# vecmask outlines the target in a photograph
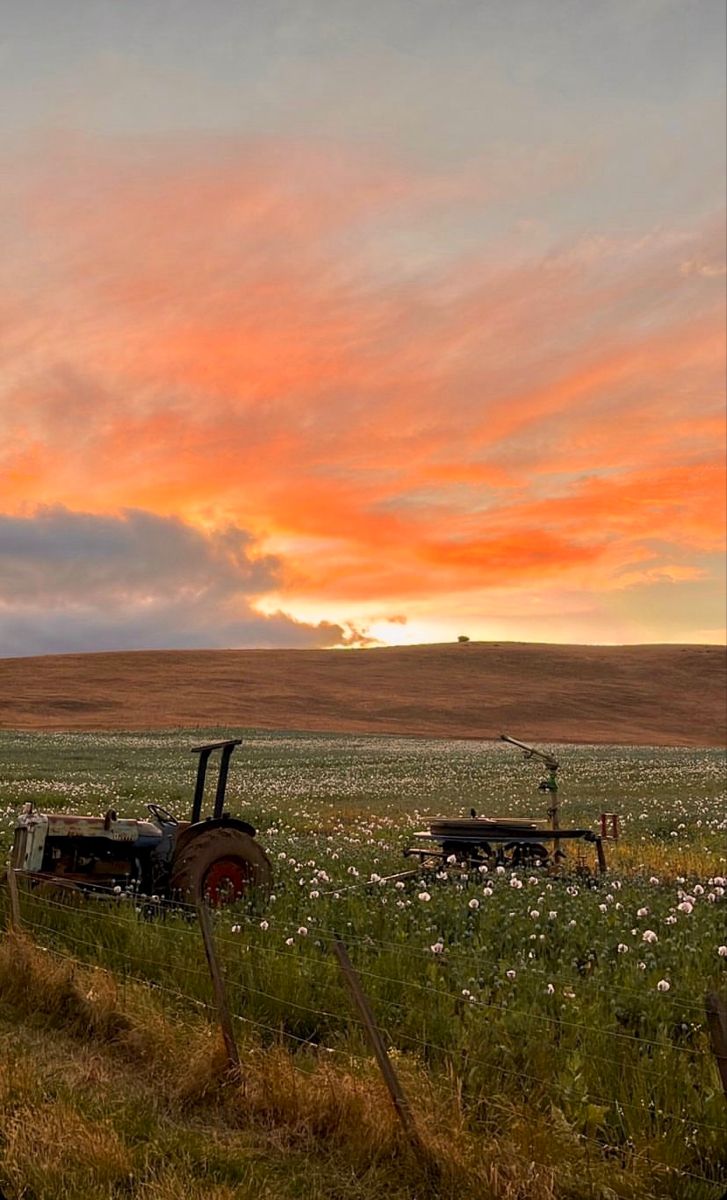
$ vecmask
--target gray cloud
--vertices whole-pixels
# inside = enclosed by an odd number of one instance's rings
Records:
[[[180,520],[133,509],[116,516],[80,513],[53,506],[27,516],[0,515],[0,656],[124,649],[328,646],[367,639],[356,631],[326,622],[315,625],[298,622],[282,611],[268,616],[254,610],[251,601],[277,586],[282,568],[278,558],[257,554],[252,534],[233,525],[207,533]]]

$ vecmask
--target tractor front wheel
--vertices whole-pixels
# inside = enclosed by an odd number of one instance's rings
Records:
[[[237,902],[254,890],[267,890],[272,884],[272,873],[270,863],[262,848],[251,836],[236,828],[217,828],[199,833],[182,846],[172,865],[170,885],[172,895],[191,903],[203,900],[212,907],[219,907]]]

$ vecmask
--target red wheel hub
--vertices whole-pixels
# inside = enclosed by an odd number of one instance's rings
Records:
[[[203,893],[206,900],[213,908],[233,903],[240,898],[246,891],[250,881],[251,873],[249,865],[237,859],[220,859],[212,864],[205,875]]]

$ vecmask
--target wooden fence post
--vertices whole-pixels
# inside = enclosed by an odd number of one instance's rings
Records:
[[[209,910],[203,900],[196,907],[216,1003],[220,1027],[225,1045],[229,1069],[240,1074],[240,1060],[222,974],[217,957]]]
[[[7,879],[9,899],[9,904],[8,925],[11,931],[15,933],[19,933],[21,929],[21,921],[19,897],[16,873],[15,868],[11,865],[7,871]]]
[[[713,1052],[715,1056],[725,1094],[727,1098],[727,1002],[715,992],[709,992],[706,997],[706,1012]]]
[[[344,980],[352,999],[362,1018],[368,1039],[400,1122],[408,1138],[415,1148],[423,1149],[413,1119],[410,1106],[388,1054],[359,978],[350,960],[344,943],[337,936],[332,944]]]

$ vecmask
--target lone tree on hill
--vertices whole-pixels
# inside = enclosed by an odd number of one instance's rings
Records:
[[[459,644],[464,644],[469,642],[471,638],[465,635],[459,635],[457,640]]]

